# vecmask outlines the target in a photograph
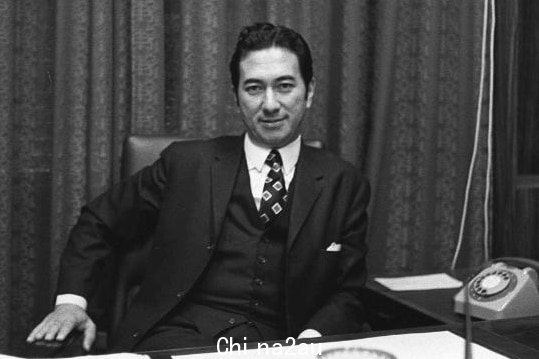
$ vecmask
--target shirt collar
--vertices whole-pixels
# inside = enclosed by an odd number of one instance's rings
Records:
[[[247,132],[244,138],[244,149],[247,165],[249,170],[255,169],[259,172],[261,172],[267,157],[271,149],[266,148],[256,144],[252,140]],[[283,147],[278,149],[279,152],[283,161],[283,172],[285,175],[294,169],[297,163],[301,146],[301,134],[292,142]]]

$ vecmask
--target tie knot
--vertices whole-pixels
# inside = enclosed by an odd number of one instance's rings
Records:
[[[273,149],[268,155],[265,161],[266,164],[275,171],[279,171],[282,167],[283,163],[282,164],[282,159],[279,152],[277,150]]]

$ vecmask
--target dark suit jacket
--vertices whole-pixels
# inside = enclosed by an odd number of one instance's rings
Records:
[[[243,137],[219,137],[213,140],[176,143],[167,148],[156,162],[104,194],[83,208],[80,218],[73,230],[62,258],[58,293],[73,293],[88,298],[94,287],[101,260],[122,241],[142,240],[154,231],[154,241],[148,264],[148,270],[140,290],[120,327],[115,349],[128,350],[166,313],[183,300],[209,262],[223,221],[243,151]],[[365,256],[366,252],[365,239],[367,224],[368,183],[352,166],[328,152],[302,145],[295,173],[295,188],[290,217],[286,264],[285,293],[287,329],[289,335],[296,336],[304,329],[313,328],[326,335],[361,331],[363,314],[358,292],[366,280]],[[341,251],[333,252],[325,250],[334,242],[343,246]]]

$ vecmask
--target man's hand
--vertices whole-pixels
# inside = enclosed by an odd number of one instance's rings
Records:
[[[29,344],[40,340],[49,341],[62,341],[74,330],[78,330],[84,332],[83,345],[84,350],[89,351],[96,337],[96,326],[83,308],[73,304],[60,304],[55,307],[55,310],[46,316],[40,324],[35,327],[26,340]]]

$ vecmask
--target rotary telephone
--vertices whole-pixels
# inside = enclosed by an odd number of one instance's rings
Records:
[[[466,284],[454,297],[454,312],[465,314],[465,291],[468,291],[469,311],[471,316],[487,320],[511,318],[539,315],[539,301],[538,280],[539,262],[524,258],[506,257],[495,259],[489,267],[484,269]]]

